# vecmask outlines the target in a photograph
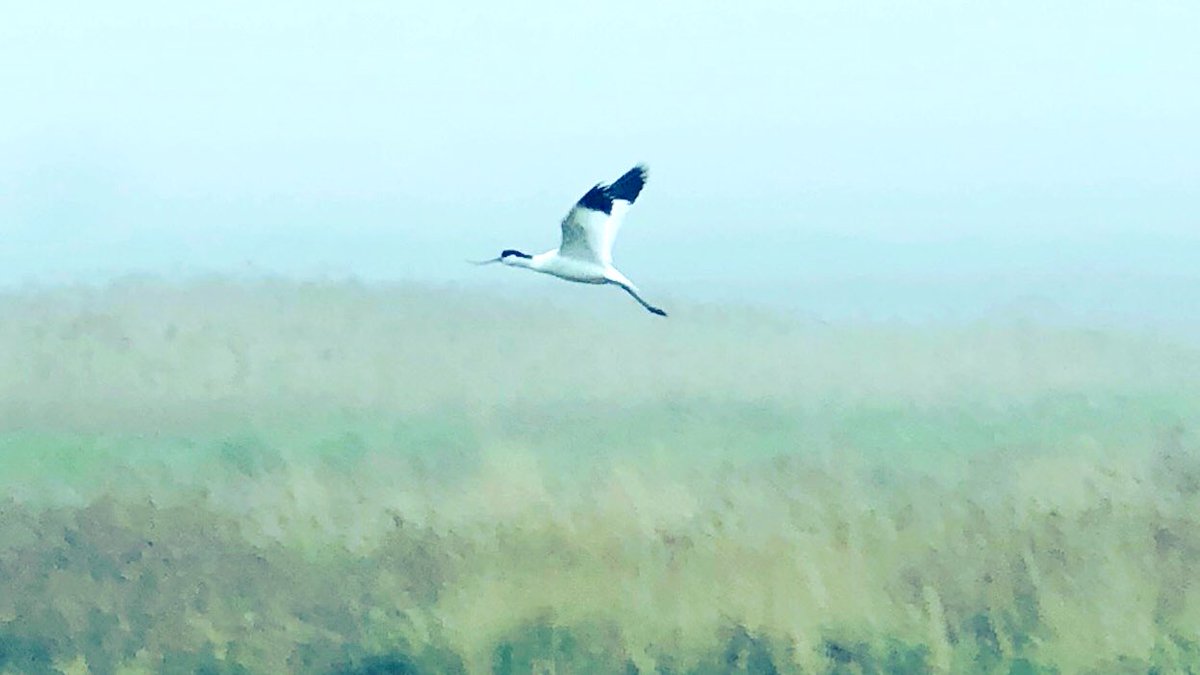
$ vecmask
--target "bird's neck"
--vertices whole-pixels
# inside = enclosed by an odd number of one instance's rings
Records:
[[[510,266],[535,270],[539,270],[543,268],[550,253],[537,254],[527,258],[515,256],[510,256],[505,258],[504,263]]]
[[[518,266],[538,271],[544,270],[549,263],[551,258],[556,254],[556,251],[550,251],[537,254],[527,259],[519,259]]]

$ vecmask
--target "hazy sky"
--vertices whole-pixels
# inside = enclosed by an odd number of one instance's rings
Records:
[[[521,285],[517,271],[468,268],[463,259],[555,246],[561,215],[593,182],[613,179],[638,160],[649,163],[652,179],[617,242],[617,263],[641,285],[718,290],[754,276],[776,285],[936,279],[1065,277],[1077,285],[1101,278],[1196,286],[1200,239],[1200,2],[780,2],[250,3],[218,2],[5,3],[0,27],[0,283],[78,278],[125,272],[255,271]]]

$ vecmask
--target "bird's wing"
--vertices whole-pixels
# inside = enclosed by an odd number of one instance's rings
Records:
[[[645,184],[647,172],[644,166],[638,165],[623,175],[610,186],[597,184],[577,202],[562,222],[562,241],[559,251],[561,255],[611,265],[613,244],[625,214],[636,199]]]
[[[603,249],[605,221],[609,219],[613,201],[605,194],[604,186],[598,184],[590,190],[575,204],[561,223],[562,239],[559,251],[561,255],[591,262],[603,262],[600,253]]]
[[[625,214],[636,200],[647,181],[647,168],[643,165],[639,164],[628,171],[610,186],[606,188],[606,194],[612,201],[609,217],[605,220],[604,225],[602,243],[600,251],[602,259],[607,263],[612,263],[612,249]]]

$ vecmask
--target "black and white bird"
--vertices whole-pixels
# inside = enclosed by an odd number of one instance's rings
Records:
[[[650,312],[665,317],[667,313],[643,300],[632,282],[612,265],[612,247],[625,214],[636,200],[645,185],[647,174],[646,166],[638,165],[631,169],[610,185],[597,184],[581,197],[561,223],[562,239],[559,248],[534,255],[511,249],[504,250],[497,258],[476,263],[480,265],[498,263],[549,274],[569,281],[593,284],[613,284],[622,288]]]

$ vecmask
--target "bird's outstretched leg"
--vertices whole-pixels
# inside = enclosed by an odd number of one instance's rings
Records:
[[[624,283],[614,282],[615,283],[627,292],[648,311],[659,316],[667,317],[666,311],[653,306],[648,303],[642,298],[638,294],[632,287]]]

